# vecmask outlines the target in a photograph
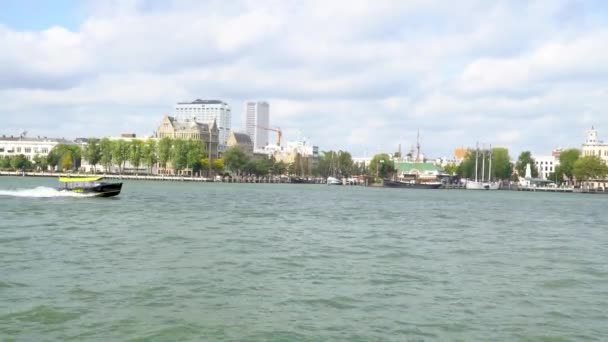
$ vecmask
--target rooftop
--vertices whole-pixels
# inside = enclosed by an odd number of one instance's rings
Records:
[[[2,135],[0,138],[0,141],[12,141],[35,142],[48,142],[67,143],[71,143],[73,142],[63,138],[52,138],[44,137],[36,136],[38,137],[19,136],[15,136],[11,135],[11,136]]]
[[[226,105],[228,104],[220,100],[214,100],[216,99],[207,100],[197,99],[191,102],[178,102],[178,104],[222,104]]]

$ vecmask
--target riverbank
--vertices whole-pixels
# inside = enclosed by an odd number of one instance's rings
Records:
[[[296,177],[280,177],[276,176],[258,177],[251,176],[225,177],[218,179],[206,177],[173,176],[167,175],[134,175],[102,174],[80,173],[39,172],[27,172],[5,171],[0,171],[0,176],[35,177],[48,177],[52,178],[65,177],[87,177],[96,176],[103,177],[107,179],[134,180],[159,181],[213,182],[238,183],[262,183],[277,184],[281,183],[288,184],[326,184],[325,179],[317,177],[304,180]],[[355,184],[346,184],[350,186]]]

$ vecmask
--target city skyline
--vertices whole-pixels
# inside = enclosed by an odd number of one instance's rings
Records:
[[[415,143],[416,131],[420,129],[422,149],[428,156],[449,156],[456,147],[472,147],[478,140],[509,148],[513,157],[523,149],[545,156],[555,148],[579,147],[591,125],[608,137],[607,87],[608,11],[601,1],[568,1],[498,2],[466,1],[451,5],[440,2],[279,2],[235,2],[228,6],[220,2],[175,1],[45,2],[7,0],[0,4],[0,73],[0,117],[3,122],[2,134],[18,134],[25,129],[32,135],[64,137],[109,136],[132,131],[140,136],[152,134],[162,115],[173,114],[174,103],[199,99],[221,99],[233,108],[232,130],[245,130],[242,104],[249,99],[263,99],[272,105],[272,126],[280,126],[289,141],[303,135],[325,150],[344,149],[356,156],[371,155],[379,151],[394,152],[400,143],[405,150]]]

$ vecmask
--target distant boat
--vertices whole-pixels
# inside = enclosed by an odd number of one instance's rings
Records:
[[[492,153],[490,148],[489,160],[488,179],[489,180],[485,180],[485,152],[482,152],[482,160],[481,181],[478,180],[478,166],[479,148],[477,145],[476,150],[475,175],[475,180],[467,180],[465,187],[468,190],[498,190],[500,187],[500,182],[491,182]]]
[[[343,185],[342,181],[340,179],[331,176],[327,178],[327,185]]]
[[[60,185],[58,189],[60,191],[68,191],[76,193],[87,194],[96,197],[109,197],[116,196],[121,193],[122,183],[116,183],[102,182],[103,177],[60,177],[59,179]]]
[[[415,180],[407,181],[402,181],[396,180],[396,181],[385,179],[383,182],[384,187],[397,188],[423,189],[437,189],[441,187],[442,183],[440,182],[420,182]]]

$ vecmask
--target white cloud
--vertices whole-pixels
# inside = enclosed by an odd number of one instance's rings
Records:
[[[406,150],[415,138],[416,130],[421,129],[425,154],[448,155],[455,146],[469,146],[478,141],[508,145],[514,149],[548,150],[557,146],[578,146],[582,130],[592,123],[608,132],[608,84],[608,28],[587,9],[577,7],[576,16],[570,13],[568,1],[488,2],[471,0],[450,4],[440,1],[240,1],[228,3],[220,1],[132,1],[89,2],[90,14],[74,32],[58,26],[39,31],[23,32],[0,26],[0,113],[6,135],[20,127],[45,135],[77,136],[119,134],[118,130],[149,134],[175,102],[197,98],[222,98],[232,104],[235,130],[242,122],[243,101],[253,99],[271,101],[271,123],[294,135],[301,133],[323,148],[351,149],[355,154],[383,149],[392,151],[400,142]]]

